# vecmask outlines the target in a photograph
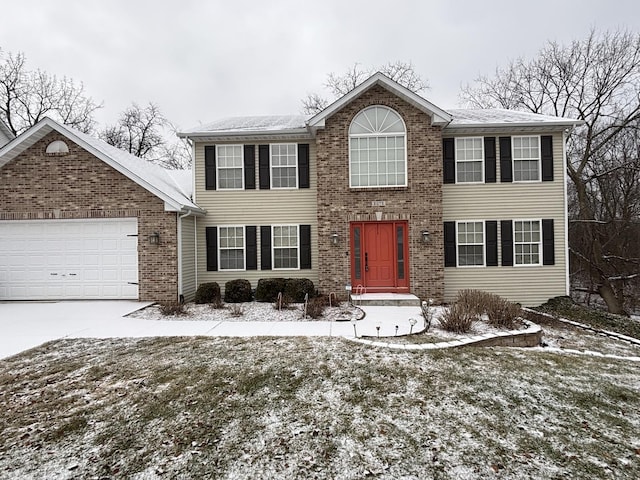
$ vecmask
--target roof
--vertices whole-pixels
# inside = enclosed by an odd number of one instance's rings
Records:
[[[192,128],[179,133],[178,136],[191,137],[201,135],[220,133],[228,134],[235,133],[241,134],[293,132],[297,131],[306,132],[306,123],[311,116],[306,115],[264,115],[260,116],[247,116],[229,117],[223,118],[208,124]]]
[[[273,115],[226,117],[205,125],[200,125],[177,134],[181,137],[195,138],[201,141],[231,140],[241,138],[247,139],[253,136],[302,136],[311,137],[316,129],[324,127],[325,119],[374,86],[378,85],[393,93],[430,116],[434,125],[440,125],[446,130],[472,130],[499,128],[516,128],[534,130],[538,127],[565,128],[581,124],[581,121],[546,115],[502,109],[442,109],[379,72],[378,72],[314,116],[296,115]]]
[[[101,140],[68,126],[59,123],[50,118],[45,118],[0,149],[0,168],[6,164],[52,131],[57,131],[136,183],[165,202],[165,210],[201,214],[206,213],[190,200],[192,186],[183,179],[188,174],[177,174],[108,144]]]
[[[444,126],[449,123],[452,119],[451,115],[414,92],[399,84],[380,72],[377,72],[352,90],[338,99],[330,105],[310,119],[308,123],[310,127],[320,127],[324,126],[325,119],[374,86],[378,85],[384,88],[430,116],[432,120],[432,124]]]
[[[576,125],[582,123],[582,121],[521,111],[502,109],[450,109],[449,111],[453,118],[447,128],[480,127],[493,127],[516,126],[522,127],[539,126],[562,126],[566,127]]]
[[[6,137],[8,142],[9,141],[16,137],[15,136],[2,120],[0,120],[0,133],[1,133]],[[1,143],[0,143],[1,146],[3,144]]]

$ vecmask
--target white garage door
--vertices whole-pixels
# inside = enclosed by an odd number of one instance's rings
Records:
[[[77,299],[138,299],[137,218],[121,219],[105,219],[18,221],[0,221],[0,300]]]

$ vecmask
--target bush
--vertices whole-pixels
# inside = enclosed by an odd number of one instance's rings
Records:
[[[237,279],[226,282],[225,289],[224,301],[228,303],[239,303],[252,301],[253,297],[250,281],[243,279]]]
[[[513,328],[517,318],[521,316],[521,310],[520,306],[498,296],[493,296],[489,302],[486,309],[486,314],[488,318],[488,323],[496,327],[507,328]]]
[[[324,311],[328,304],[328,297],[317,297],[309,300],[307,306],[307,310],[306,312],[309,317],[316,319],[323,315]]]
[[[244,315],[244,311],[241,305],[234,304],[229,306],[228,305],[229,313],[232,317],[240,317]]]
[[[293,308],[291,304],[292,303],[291,299],[287,295],[283,295],[280,299],[276,299],[273,303],[273,308],[276,310],[287,310]]]
[[[286,280],[284,295],[292,299],[292,301],[297,303],[304,302],[305,296],[307,293],[310,300],[314,295],[315,291],[315,287],[312,281],[306,278],[291,278]]]
[[[488,323],[496,327],[513,328],[515,321],[521,314],[519,306],[497,295],[479,290],[461,290],[458,293],[455,303],[465,310],[467,314],[481,319],[484,314],[488,317]]]
[[[198,304],[216,303],[221,301],[221,294],[219,285],[215,282],[206,283],[200,284],[195,294],[195,303]]]
[[[278,293],[283,292],[284,294],[287,280],[283,278],[265,278],[258,281],[256,292],[256,301],[261,302],[273,302],[277,300]]]
[[[187,314],[184,304],[180,303],[160,303],[159,307],[161,314],[165,316],[175,316]]]
[[[466,333],[470,331],[475,317],[464,304],[454,303],[444,311],[440,319],[440,325],[444,330],[456,333]]]

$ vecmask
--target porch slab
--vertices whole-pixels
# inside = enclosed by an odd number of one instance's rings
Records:
[[[354,305],[361,306],[420,306],[421,303],[419,298],[412,294],[382,293],[366,293],[362,294],[352,294],[351,299]]]

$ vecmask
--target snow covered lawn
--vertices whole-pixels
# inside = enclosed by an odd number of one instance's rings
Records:
[[[578,355],[553,354],[542,349],[474,348],[428,352],[387,351],[333,338],[177,338],[59,340],[0,362],[0,478],[85,478],[360,479],[595,478],[640,478],[640,369],[635,362]]]

